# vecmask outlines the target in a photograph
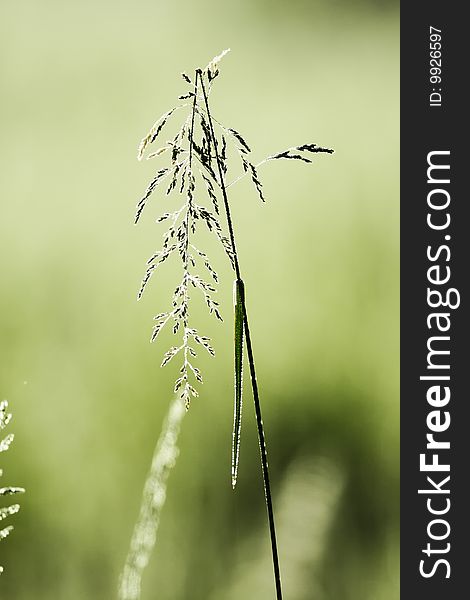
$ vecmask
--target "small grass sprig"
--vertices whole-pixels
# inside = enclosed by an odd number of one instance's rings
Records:
[[[166,194],[182,199],[180,206],[162,214],[156,222],[168,221],[169,225],[163,236],[162,248],[148,259],[147,266],[138,295],[139,300],[158,266],[174,255],[179,256],[182,266],[182,279],[173,294],[171,308],[156,315],[151,341],[155,341],[164,327],[171,323],[174,335],[181,334],[180,343],[171,347],[164,355],[161,366],[165,366],[177,355],[182,355],[182,362],[174,391],[189,409],[191,399],[198,396],[196,385],[202,382],[201,370],[193,363],[197,356],[196,347],[200,346],[213,356],[215,352],[208,337],[201,334],[190,324],[190,305],[191,293],[194,288],[202,294],[209,312],[222,321],[218,302],[214,299],[219,279],[206,253],[194,244],[196,229],[202,226],[215,236],[227,255],[235,275],[235,333],[234,337],[235,375],[234,421],[232,439],[232,487],[237,483],[242,415],[242,388],[243,354],[246,347],[254,403],[260,449],[262,471],[271,542],[277,600],[282,600],[281,581],[265,437],[246,301],[246,289],[241,272],[227,189],[245,177],[249,177],[261,201],[266,201],[258,172],[259,167],[270,161],[284,159],[312,163],[312,154],[332,154],[333,150],[310,143],[295,146],[269,156],[256,165],[251,157],[251,149],[246,140],[236,129],[222,125],[212,114],[209,98],[214,81],[219,76],[219,63],[229,50],[217,56],[203,69],[196,69],[192,77],[182,72],[182,78],[189,87],[179,98],[180,103],[160,117],[139,144],[138,159],[142,159],[152,144],[161,137],[172,115],[185,109],[186,116],[176,134],[156,150],[147,154],[146,159],[168,157],[167,165],[158,169],[137,205],[135,223],[139,221],[154,191],[167,182]],[[241,172],[228,184],[229,152],[238,156]]]
[[[160,517],[166,499],[167,481],[172,468],[173,468],[179,453],[177,442],[182,421],[186,412],[184,406],[178,397],[172,401],[162,428],[154,453],[143,491],[140,511],[133,532],[125,565],[120,578],[118,596],[119,600],[138,600],[141,595],[141,585],[143,572],[148,563],[157,538]]]

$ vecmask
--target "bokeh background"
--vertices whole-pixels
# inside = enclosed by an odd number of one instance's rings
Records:
[[[241,262],[244,269],[268,443],[286,600],[386,600],[398,598],[398,45],[398,9],[395,2],[242,0],[238,2],[190,1],[17,0],[2,3],[0,26],[1,103],[0,122],[0,276],[0,396],[9,400],[16,442],[2,458],[3,482],[28,488],[11,537],[0,544],[2,600],[73,600],[114,598],[155,442],[172,395],[175,369],[158,367],[171,336],[149,345],[153,315],[166,309],[179,267],[169,262],[154,279],[141,303],[135,301],[147,257],[160,247],[161,233],[153,218],[171,204],[157,195],[139,227],[132,227],[135,204],[157,165],[135,161],[138,140],[186,88],[178,73],[204,65],[224,48],[230,48],[211,98],[216,117],[244,133],[258,159],[297,143],[313,142],[335,148],[335,156],[320,155],[311,166],[289,161],[270,163],[260,170],[268,202],[263,206],[246,180],[233,188],[232,201]],[[272,599],[274,592],[254,418],[247,386],[239,484],[235,493],[230,487],[230,452],[232,417],[232,276],[222,254],[207,241],[221,276],[220,299],[225,322],[221,325],[195,309],[196,326],[213,337],[217,357],[199,360],[206,382],[183,422],[178,463],[171,475],[157,545],[144,579],[143,600],[197,600]]]

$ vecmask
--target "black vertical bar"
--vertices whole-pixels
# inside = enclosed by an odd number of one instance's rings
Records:
[[[465,580],[470,577],[470,562],[468,544],[470,537],[470,397],[465,384],[465,376],[470,367],[468,314],[469,246],[470,232],[468,222],[470,196],[464,182],[470,168],[465,141],[469,122],[466,98],[469,78],[467,43],[468,36],[463,3],[429,0],[425,2],[403,2],[401,6],[401,600],[459,599],[470,597]],[[450,303],[459,307],[429,306],[428,288],[441,293],[444,300],[450,289]],[[449,387],[450,399],[446,404],[432,406],[428,399],[429,388],[439,386],[439,398],[444,398],[445,387]],[[425,471],[419,466],[422,453],[426,464],[431,463],[435,454],[439,465],[449,465],[450,471]],[[450,443],[450,448],[427,448],[427,434],[433,434],[433,440]],[[432,27],[440,31],[440,57],[437,51],[437,36],[431,37]],[[429,160],[436,165],[450,166],[449,170],[437,167],[428,174]],[[448,350],[449,354],[429,355],[430,349]],[[440,331],[433,313],[443,314],[438,321],[443,330],[450,324],[448,331]],[[438,294],[433,293],[430,302],[439,305]],[[432,283],[430,279],[441,281],[451,274],[447,283]],[[432,380],[419,377],[450,377]],[[431,79],[433,74],[441,77],[441,81]],[[449,227],[437,229],[445,224],[449,218]],[[431,510],[447,512],[432,515]],[[444,428],[440,433],[432,430],[438,427]],[[448,417],[451,425],[445,428]],[[429,341],[433,336],[442,338]]]

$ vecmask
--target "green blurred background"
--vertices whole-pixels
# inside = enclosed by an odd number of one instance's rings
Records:
[[[211,97],[216,117],[245,134],[257,160],[294,144],[312,142],[335,148],[335,156],[320,155],[311,166],[289,161],[267,164],[260,172],[268,202],[262,206],[248,182],[240,182],[231,194],[241,262],[244,269],[269,450],[286,600],[385,600],[398,598],[398,59],[398,9],[395,2],[283,1],[198,2],[21,0],[2,3],[0,26],[1,101],[0,126],[1,203],[0,396],[9,400],[16,441],[2,461],[4,483],[27,487],[12,537],[0,544],[0,563],[6,567],[0,582],[0,598],[15,600],[113,599],[140,502],[143,483],[171,394],[175,370],[157,368],[170,339],[148,344],[153,315],[167,308],[177,264],[165,264],[140,304],[134,302],[147,257],[160,247],[162,230],[153,221],[170,203],[156,195],[138,228],[132,226],[135,203],[156,168],[153,162],[136,162],[137,141],[186,88],[178,73],[204,65],[224,48],[231,47]],[[198,361],[206,380],[183,423],[180,458],[171,476],[157,546],[144,579],[143,600],[199,600],[272,599],[274,592],[254,418],[247,389],[239,484],[234,494],[229,483],[232,415],[232,275],[219,249],[213,249],[222,282],[219,294],[225,321],[222,325],[195,311],[196,326],[213,337],[217,358]]]

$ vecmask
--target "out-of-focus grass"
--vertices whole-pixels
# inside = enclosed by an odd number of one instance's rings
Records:
[[[341,475],[341,493],[329,509],[328,528],[314,566],[301,571],[306,583],[289,598],[310,600],[313,588],[320,599],[387,600],[397,597],[398,440],[398,14],[362,4],[354,10],[320,3],[278,4],[272,12],[265,3],[164,2],[70,2],[22,0],[3,8],[0,37],[2,63],[0,273],[1,392],[15,413],[16,442],[2,466],[8,478],[27,488],[14,534],[3,546],[1,561],[7,569],[0,583],[0,596],[14,600],[113,598],[152,452],[171,393],[173,373],[157,368],[166,344],[148,345],[152,316],[166,306],[175,273],[170,264],[156,277],[141,304],[134,301],[146,258],[160,244],[159,231],[150,218],[163,201],[156,198],[139,228],[132,228],[133,206],[155,166],[135,162],[136,141],[184,88],[177,73],[203,64],[224,47],[231,46],[212,100],[216,115],[244,133],[259,157],[296,143],[314,142],[336,148],[334,157],[320,156],[312,166],[287,162],[267,165],[261,173],[269,204],[262,206],[246,181],[233,188],[232,202],[245,278],[270,452],[274,493],[287,515],[299,460],[328,460]],[[216,360],[201,359],[206,381],[183,426],[180,458],[171,479],[155,555],[145,579],[145,597],[163,600],[230,598],[232,584],[240,592],[240,553],[268,547],[254,424],[248,407],[242,441],[239,485],[233,494],[230,485],[232,378],[231,274],[219,253],[225,325],[207,324],[217,350]],[[280,527],[281,561],[300,573],[291,534]],[[248,575],[243,597],[253,597]]]

